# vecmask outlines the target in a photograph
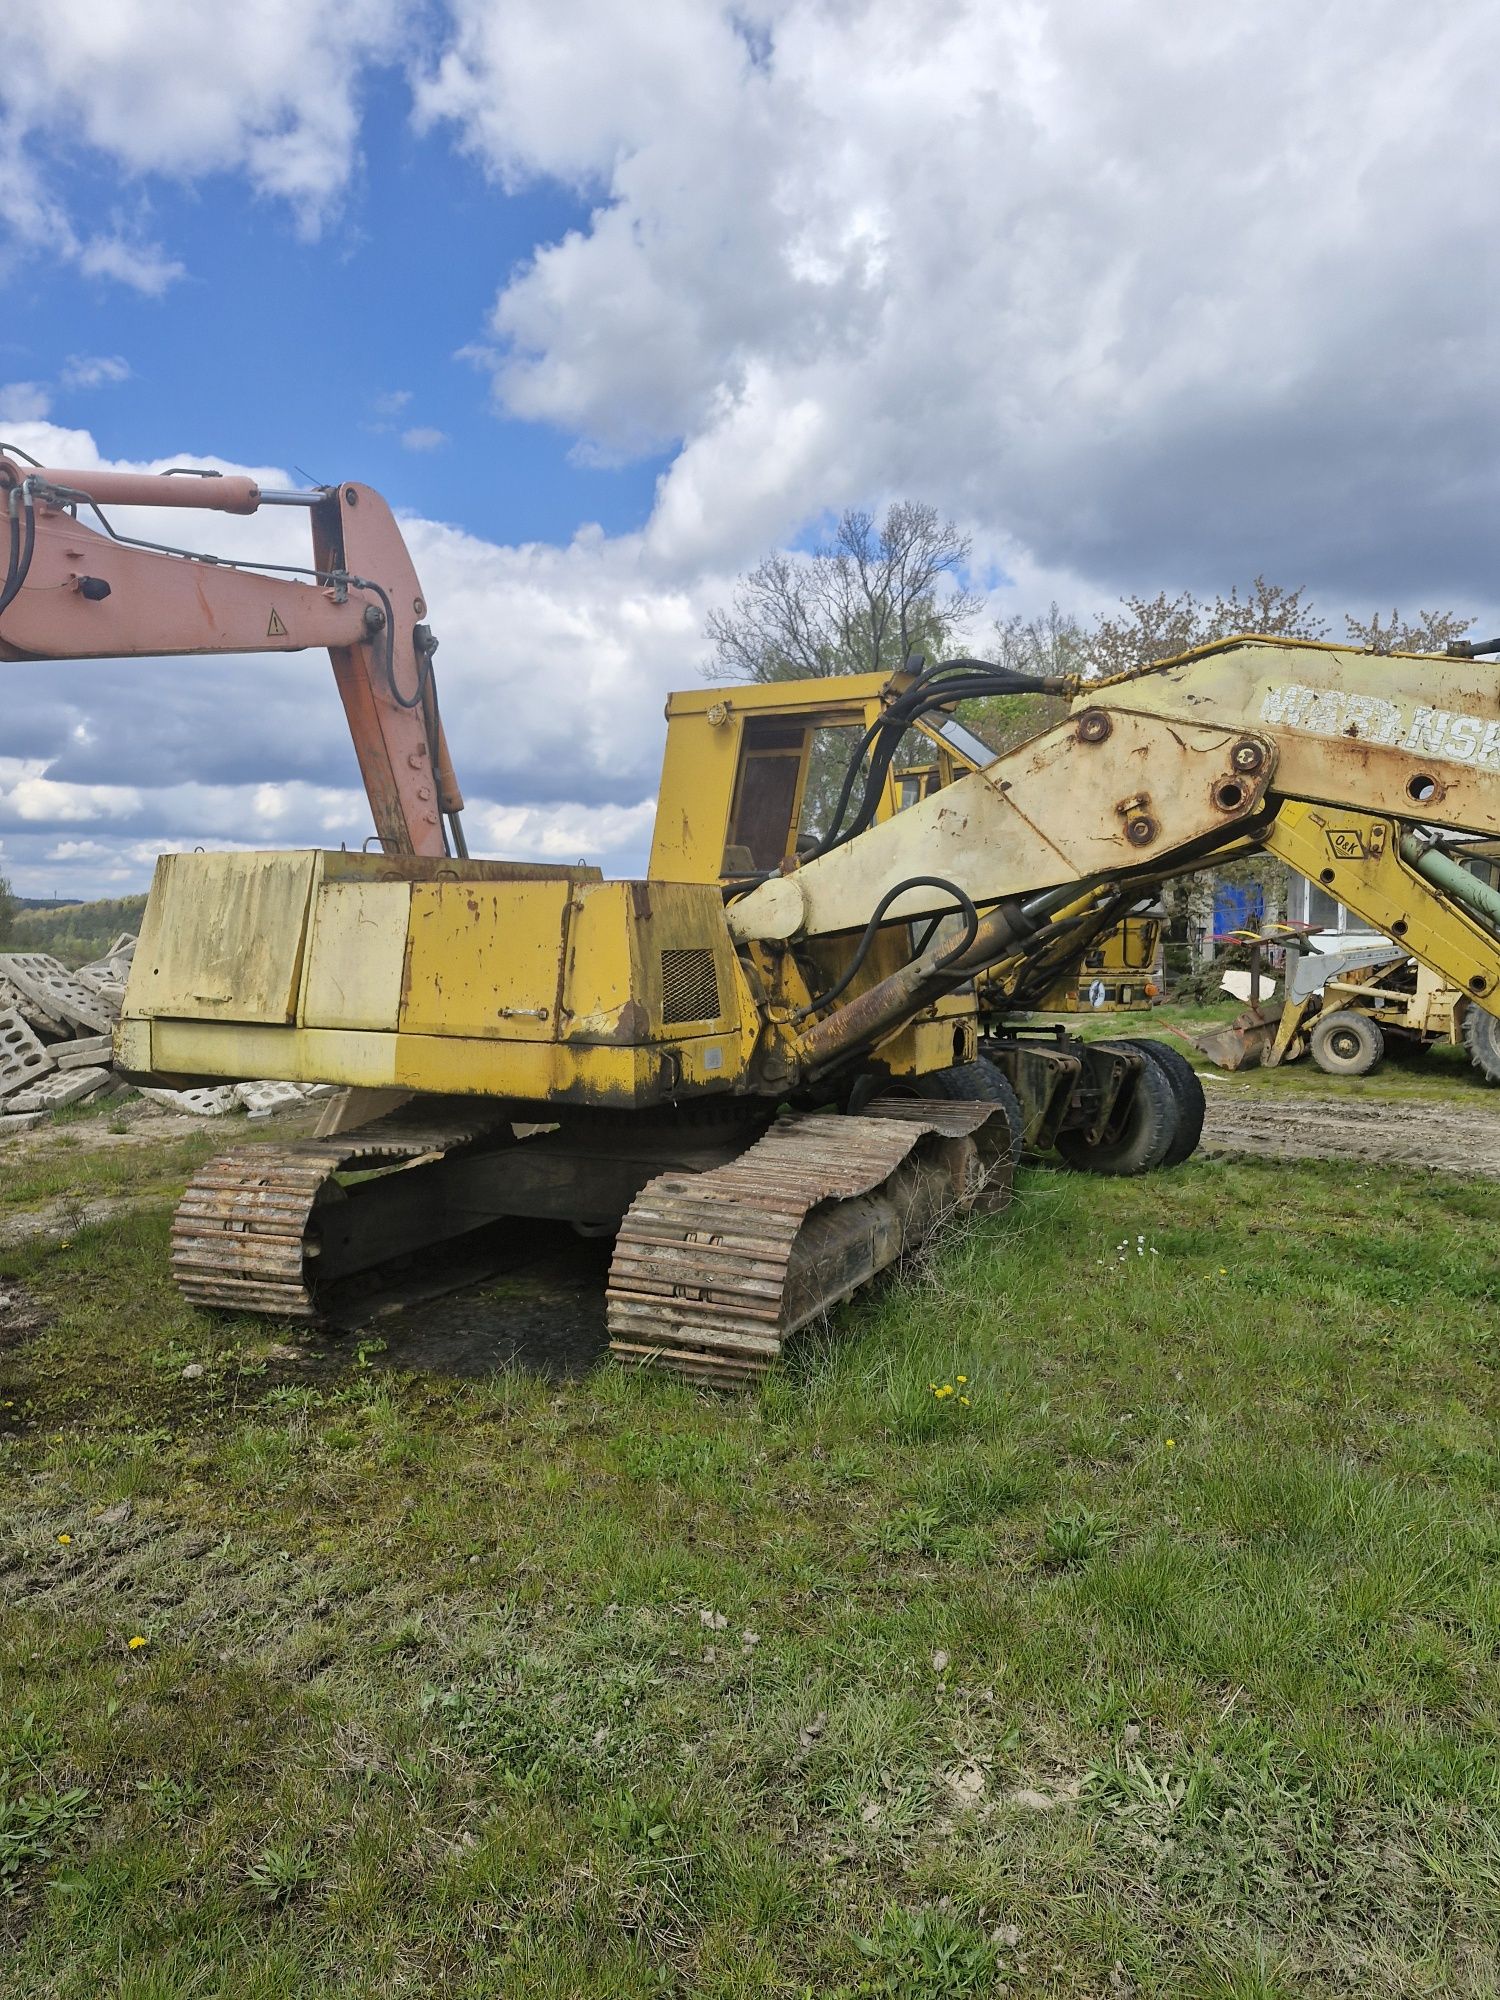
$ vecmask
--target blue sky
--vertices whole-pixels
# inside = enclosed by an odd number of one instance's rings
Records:
[[[766,551],[800,547],[839,508],[928,500],[969,534],[989,619],[1061,605],[1086,617],[1129,591],[1223,590],[1261,574],[1308,590],[1331,622],[1397,604],[1497,616],[1495,283],[1500,137],[1470,114],[1473,77],[1494,73],[1500,14],[1473,7],[1421,12],[1389,0],[1264,0],[1255,10],[1162,10],[1156,0],[955,0],[916,10],[898,0],[659,0],[647,11],[596,0],[239,0],[231,10],[178,0],[57,0],[0,13],[0,430],[47,461],[146,464],[201,457],[290,477],[367,479],[399,508],[433,610],[447,713],[477,850],[644,866],[667,693],[703,671],[705,616]],[[369,821],[325,665],[301,658],[9,669],[0,744],[0,869],[25,893],[113,893],[145,885],[155,853],[176,845],[358,842]],[[294,557],[283,518],[262,546]]]

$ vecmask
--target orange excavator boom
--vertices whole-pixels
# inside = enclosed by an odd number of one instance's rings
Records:
[[[0,591],[0,661],[328,650],[380,843],[387,854],[434,856],[465,852],[460,816],[463,802],[449,757],[437,705],[427,608],[409,551],[388,504],[369,487],[353,483],[302,490],[267,490],[248,477],[181,468],[156,475],[42,467],[9,445],[0,449],[0,554],[6,561]],[[311,518],[312,560],[303,567],[209,555],[119,532],[101,510],[109,505],[251,514],[266,506],[302,507]]]

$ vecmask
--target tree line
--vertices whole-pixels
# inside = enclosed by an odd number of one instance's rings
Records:
[[[17,902],[4,879],[0,879],[0,946],[9,951],[47,953],[72,966],[85,964],[100,956],[120,934],[139,931],[146,900],[144,894],[36,909]]]
[[[878,519],[862,509],[844,512],[825,541],[806,553],[774,552],[740,578],[729,605],[709,613],[707,678],[761,682],[896,670],[920,652],[930,663],[972,647],[1001,664],[1038,675],[1109,676],[1240,633],[1316,640],[1329,638],[1330,626],[1314,611],[1303,588],[1289,589],[1262,576],[1207,599],[1188,592],[1123,596],[1117,610],[1086,621],[1054,604],[1038,615],[1004,617],[975,632],[985,599],[966,582],[972,540],[928,503],[900,500]],[[1378,652],[1436,652],[1471,628],[1473,620],[1448,611],[1421,611],[1412,619],[1393,608],[1389,615],[1344,616],[1344,644]]]

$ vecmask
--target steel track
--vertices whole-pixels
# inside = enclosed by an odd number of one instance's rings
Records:
[[[364,1128],[331,1139],[301,1141],[280,1149],[264,1146],[241,1147],[213,1159],[188,1186],[175,1213],[171,1235],[172,1269],[179,1291],[195,1305],[310,1321],[319,1318],[316,1211],[321,1202],[343,1195],[337,1174],[454,1153],[500,1130],[507,1122],[482,1109],[434,1117],[395,1113]]]
[[[661,1174],[633,1202],[616,1241],[606,1296],[611,1349],[619,1359],[698,1382],[728,1385],[753,1381],[776,1361],[785,1340],[921,1242],[946,1216],[975,1206],[1003,1207],[1011,1191],[1010,1136],[1002,1106],[888,1099],[857,1115],[801,1114],[785,1117],[733,1163],[700,1174]],[[816,1213],[832,1204],[853,1204],[856,1212],[817,1223]]]

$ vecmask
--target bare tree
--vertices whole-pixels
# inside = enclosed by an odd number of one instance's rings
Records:
[[[1420,611],[1416,622],[1408,621],[1393,607],[1388,622],[1383,625],[1378,611],[1366,622],[1346,615],[1345,622],[1349,643],[1379,654],[1396,652],[1441,653],[1449,642],[1458,639],[1473,626],[1474,620],[1446,612]]]
[[[15,906],[15,901],[9,880],[0,875],[0,943],[7,941],[13,928]]]
[[[1047,611],[1026,620],[1017,615],[994,622],[996,661],[1006,667],[1038,676],[1060,676],[1084,672],[1087,664],[1087,643],[1083,629],[1074,614],[1062,612],[1054,599]]]
[[[942,658],[980,608],[981,598],[963,587],[962,574],[971,540],[924,502],[903,501],[892,505],[878,524],[870,514],[852,509],[842,515],[829,542],[808,555],[774,553],[740,579],[731,608],[711,611],[706,628],[715,653],[705,677],[760,682],[897,669],[915,653]]]

